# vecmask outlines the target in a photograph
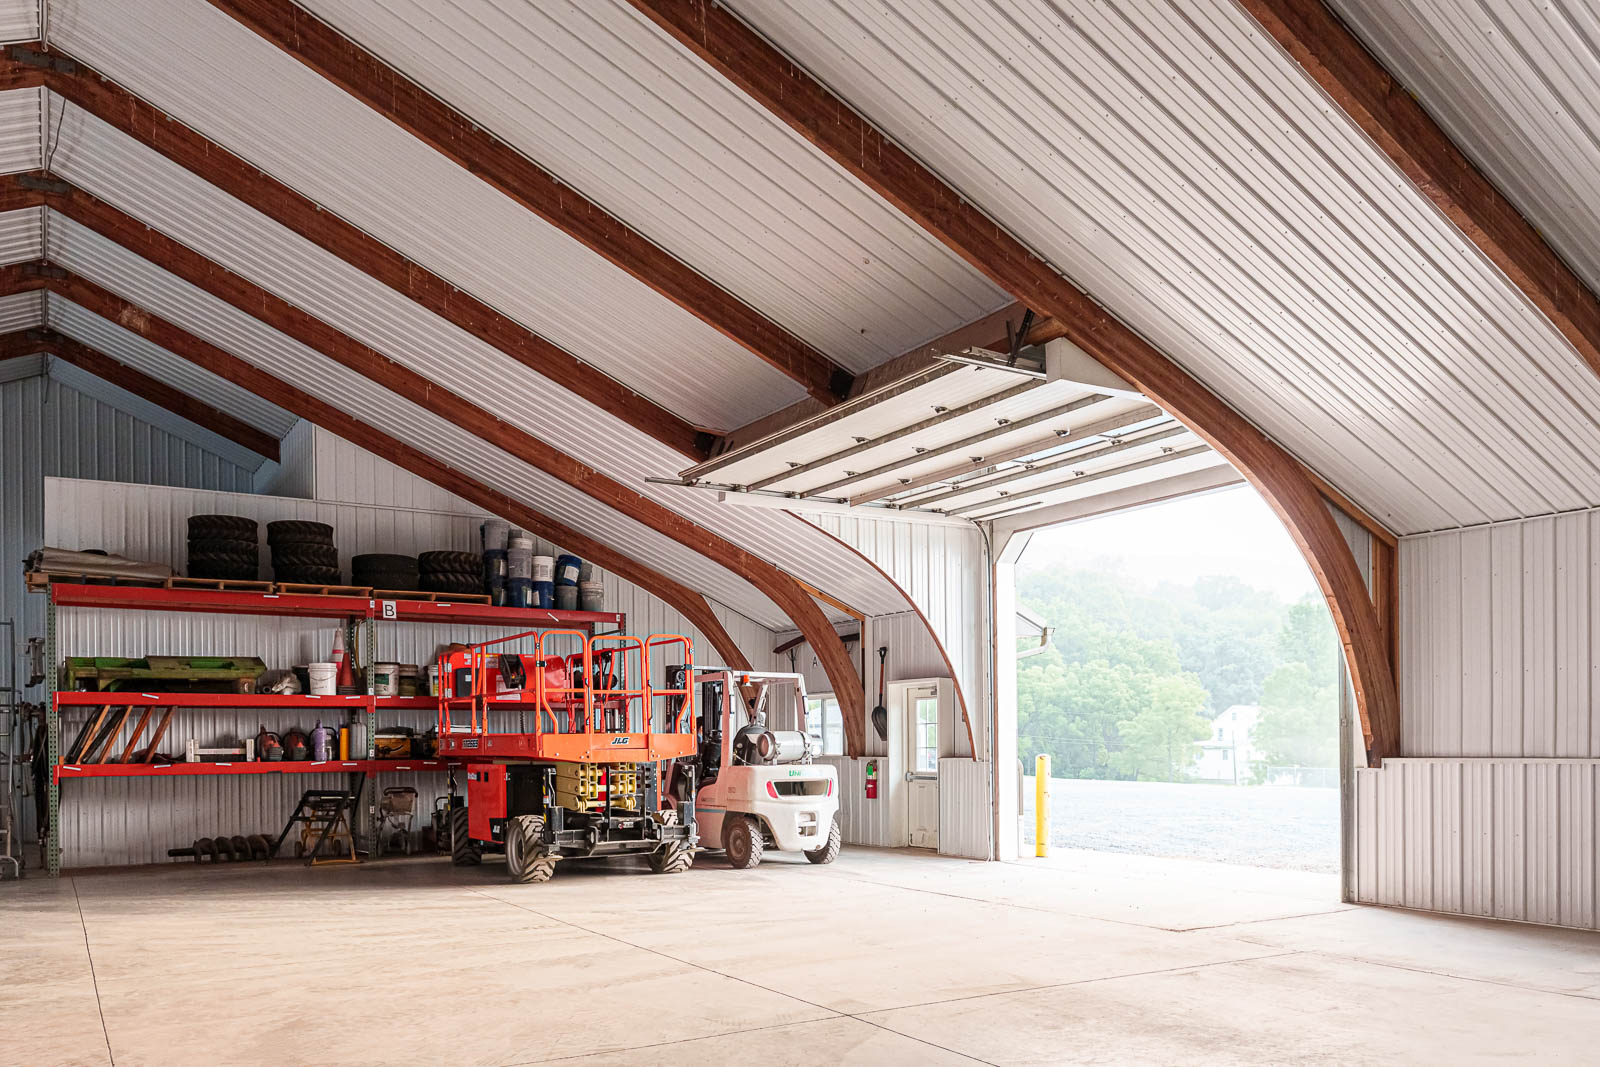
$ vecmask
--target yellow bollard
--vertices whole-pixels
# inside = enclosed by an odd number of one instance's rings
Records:
[[[1048,856],[1049,840],[1049,787],[1051,760],[1049,754],[1040,754],[1036,756],[1035,774],[1036,833],[1036,857],[1044,857]]]

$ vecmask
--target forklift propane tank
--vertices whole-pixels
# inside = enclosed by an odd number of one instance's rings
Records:
[[[735,736],[733,748],[738,759],[747,764],[771,765],[808,762],[814,754],[814,743],[808,735],[797,731],[772,731],[759,722],[745,726]]]

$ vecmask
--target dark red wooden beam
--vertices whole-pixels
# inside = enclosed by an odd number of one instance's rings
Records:
[[[492,514],[506,518],[639,586],[682,613],[711,641],[718,654],[731,663],[745,665],[745,658],[702,595],[451,467],[362,421],[91,282],[55,267],[26,264],[0,268],[0,295],[46,288],[178,356],[245,389],[473,503]]]
[[[500,139],[322,21],[287,0],[211,0],[217,7],[403,129],[745,348],[804,387],[816,399],[831,404],[848,395],[853,376],[821,352],[688,266]]]
[[[0,338],[6,352],[15,354],[42,353],[56,357],[125,390],[274,462],[280,460],[280,443],[277,438],[223,411],[205,403],[143,372],[52,330],[15,331]]]
[[[64,99],[335,256],[518,362],[689,457],[704,458],[714,437],[581,360],[342,219],[188,127],[176,121],[77,62],[39,51],[37,45],[12,45],[0,67],[0,88],[45,85]]]
[[[1600,373],[1600,301],[1501,192],[1476,167],[1407,91],[1319,0],[1240,0],[1241,4],[1437,208],[1459,228],[1564,335],[1594,372]]]
[[[1318,492],[1296,460],[1170,359],[1163,355],[986,216],[976,206],[863,119],[857,111],[792,62],[726,9],[705,0],[631,0],[634,6],[685,47],[1026,306],[1056,319],[1067,337],[1185,423],[1245,475],[1284,521],[1321,585],[1339,629],[1364,722],[1371,727],[1370,759],[1375,763],[1399,750],[1399,706],[1377,615],[1356,562]]]

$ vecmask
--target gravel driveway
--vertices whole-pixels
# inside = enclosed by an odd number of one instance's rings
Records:
[[[1055,846],[1166,857],[1181,857],[1252,866],[1334,873],[1339,871],[1339,792],[1330,788],[1206,785],[1051,779],[1051,843]],[[1028,853],[1034,846],[1034,777],[1025,777],[1023,840]]]

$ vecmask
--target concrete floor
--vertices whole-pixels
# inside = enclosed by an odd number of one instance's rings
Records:
[[[21,1064],[576,1064],[1465,1063],[1492,1060],[1595,1063],[1593,1028],[1600,1023],[1600,936],[1337,905],[1329,876],[1082,852],[1021,865],[977,864],[917,854],[847,849],[837,866],[820,868],[781,857],[745,873],[708,858],[687,875],[657,878],[640,869],[569,865],[547,886],[511,886],[498,865],[456,870],[442,859],[393,860],[352,867],[185,866],[0,884],[0,929],[22,934],[0,957],[0,1061]]]

